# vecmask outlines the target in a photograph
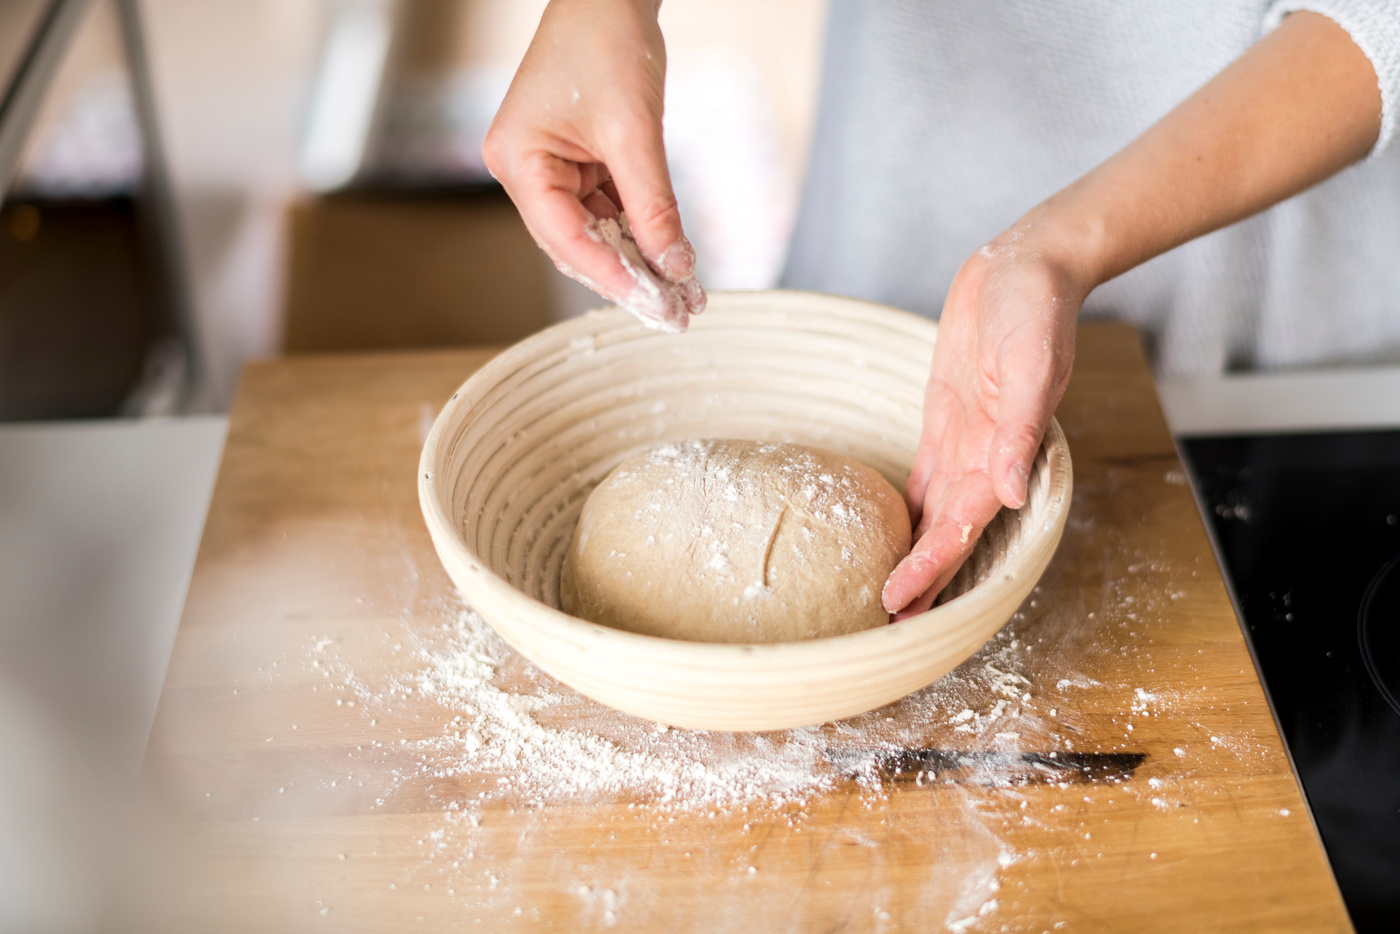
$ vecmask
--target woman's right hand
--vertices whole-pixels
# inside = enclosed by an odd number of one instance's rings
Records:
[[[705,295],[695,275],[695,254],[683,233],[667,167],[662,132],[666,52],[657,19],[658,0],[552,0],[486,138],[483,153],[488,168],[509,193],[536,242],[564,272],[637,315],[646,325],[679,332],[705,307]]]
[[[1027,501],[1029,476],[1048,423],[1067,386],[1074,357],[1075,325],[1082,303],[1095,283],[1092,260],[1051,212],[1039,207],[1028,218],[973,254],[955,275],[943,307],[923,406],[923,430],[904,495],[915,527],[913,548],[892,573],[881,596],[886,609],[901,619],[927,611],[973,550],[983,530],[1000,508],[1018,509]]]

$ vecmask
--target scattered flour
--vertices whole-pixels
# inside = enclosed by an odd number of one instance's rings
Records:
[[[1062,664],[1054,644],[1118,626],[1130,639],[1102,642],[1104,654],[1128,644],[1143,657],[1122,674],[1145,679],[1108,684],[1122,699],[1121,714],[1159,731],[1188,708],[1207,709],[1220,700],[1184,684],[1165,689],[1152,682],[1150,643],[1138,641],[1133,630],[1151,622],[1175,597],[1170,586],[1149,601],[1115,598],[1111,579],[1099,604],[1038,609],[1032,597],[1014,621],[960,668],[934,684],[886,708],[824,726],[765,734],[733,734],[669,728],[610,711],[547,677],[510,650],[476,614],[454,603],[433,608],[428,626],[421,605],[401,642],[386,636],[396,655],[388,676],[362,676],[340,661],[340,644],[312,637],[308,662],[366,721],[368,768],[352,762],[358,774],[390,775],[371,791],[377,807],[393,807],[395,794],[427,794],[442,813],[441,830],[424,833],[417,884],[454,885],[468,904],[520,905],[500,837],[489,836],[496,814],[510,808],[515,825],[547,833],[545,802],[627,802],[626,816],[646,826],[647,839],[662,845],[683,826],[726,817],[745,833],[782,826],[798,833],[831,793],[850,794],[850,806],[875,815],[891,805],[895,782],[942,785],[941,815],[959,826],[940,846],[962,845],[955,876],[934,865],[926,882],[928,904],[938,903],[942,930],[997,930],[1016,894],[1005,867],[1045,855],[1013,848],[1007,825],[1062,826],[1068,808],[1081,811],[1080,831],[1096,830],[1091,804],[1125,794],[1162,813],[1189,815],[1197,780],[1179,769],[1194,739],[1166,754],[1178,772],[1163,778],[1092,777],[1072,786],[1054,758],[1074,755],[1077,745],[1110,753],[1141,748],[1126,732],[1116,745],[1096,746],[1110,734],[1075,702],[1083,688],[1105,686]],[[558,881],[590,924],[625,926],[638,904],[629,879],[563,876]],[[862,848],[878,876],[889,841],[843,826],[824,829]],[[1262,755],[1246,741],[1193,723],[1201,742],[1233,750],[1243,764]],[[1031,782],[1048,782],[1067,792],[1043,815],[1017,789]],[[764,879],[765,865],[755,858],[730,866],[736,879]],[[609,817],[599,827],[600,838],[635,827]],[[1157,573],[1156,556],[1143,556],[1142,574]],[[906,760],[911,750],[930,755]]]
[[[954,673],[886,708],[821,726],[759,734],[670,729],[613,711],[550,679],[512,651],[474,611],[458,607],[431,637],[409,647],[410,671],[374,688],[338,661],[330,640],[316,640],[311,665],[352,693],[371,725],[412,698],[429,701],[428,735],[373,745],[392,774],[392,784],[376,795],[381,804],[407,783],[484,776],[489,788],[476,799],[537,803],[622,797],[668,813],[750,805],[771,809],[800,804],[853,778],[871,794],[880,794],[884,782],[900,774],[899,757],[936,746],[935,760],[907,765],[920,783],[937,780],[990,789],[1044,780],[1047,766],[1034,758],[1074,749],[1073,740],[1060,727],[1075,720],[1073,712],[1041,708],[1032,683],[1020,670],[1031,648],[1005,629]]]
[[[834,782],[835,774],[824,767],[826,742],[817,728],[763,735],[667,730],[587,702],[522,662],[476,613],[465,609],[448,625],[446,643],[422,652],[423,669],[396,684],[396,694],[417,692],[444,707],[442,733],[412,743],[418,767],[398,777],[427,776],[442,778],[468,774],[494,774],[505,778],[499,793],[535,802],[626,793],[648,799],[655,807],[698,808],[763,799],[774,804],[805,798]],[[519,691],[501,687],[503,668],[520,667]],[[385,698],[369,696],[366,701],[383,703]]]
[[[655,270],[642,255],[634,237],[627,216],[623,212],[615,219],[602,217],[584,231],[590,238],[609,247],[616,252],[623,267],[633,283],[632,291],[626,296],[610,296],[647,326],[659,330],[676,333],[686,331],[690,314],[704,310],[704,295],[694,275],[678,283],[671,282]],[[583,281],[591,288],[598,289],[591,282]]]

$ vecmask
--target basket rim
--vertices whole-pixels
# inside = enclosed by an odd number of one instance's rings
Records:
[[[792,665],[829,661],[834,654],[851,659],[888,654],[891,640],[917,645],[935,632],[978,617],[1004,598],[1004,591],[1016,578],[1049,560],[1042,553],[1056,549],[1065,524],[1072,496],[1072,464],[1064,431],[1052,416],[1043,441],[1050,478],[1046,513],[996,579],[985,581],[951,601],[904,620],[856,632],[793,642],[743,643],[698,642],[630,632],[579,619],[522,592],[502,578],[467,544],[444,504],[436,470],[440,449],[456,440],[444,436],[481,388],[493,386],[545,347],[554,348],[561,341],[617,330],[617,326],[642,328],[629,313],[612,306],[556,324],[504,350],[471,375],[443,405],[424,444],[418,466],[418,499],[439,558],[465,564],[472,587],[456,582],[466,605],[475,608],[473,589],[479,587],[486,601],[512,610],[508,626],[549,635],[586,650],[602,649],[619,656],[645,657],[658,661],[724,662],[737,668],[770,667],[776,662]],[[725,306],[759,298],[773,310],[827,311],[847,320],[866,318],[898,330],[923,331],[930,344],[937,338],[937,323],[906,311],[859,299],[792,290],[755,290],[712,293],[706,314],[695,319],[691,327],[709,329],[711,321],[745,313],[739,308]],[[496,621],[483,613],[489,624],[501,631]]]

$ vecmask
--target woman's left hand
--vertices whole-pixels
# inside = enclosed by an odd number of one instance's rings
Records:
[[[1018,509],[1026,499],[1029,472],[1051,416],[1066,387],[1073,362],[1076,318],[1088,290],[1068,263],[1057,260],[1045,242],[1036,243],[1026,226],[1017,226],[978,251],[958,270],[945,300],[924,403],[924,423],[905,497],[915,527],[913,551],[894,569],[883,591],[883,607],[901,619],[926,610],[971,552],[979,536],[1001,506]]]
[[[1245,218],[1322,180],[1369,153],[1379,136],[1383,103],[1371,61],[1337,23],[1320,13],[1292,14],[1236,61],[1114,156],[1034,209],[1017,225],[975,254],[958,270],[945,301],[925,402],[923,431],[905,496],[916,528],[913,552],[893,571],[883,593],[884,607],[902,618],[926,610],[970,553],[980,533],[1002,505],[1017,509],[1026,499],[1028,473],[1052,413],[1065,390],[1073,359],[1075,320],[1091,288],[1195,237]]]

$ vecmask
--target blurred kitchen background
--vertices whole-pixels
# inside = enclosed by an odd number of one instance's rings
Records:
[[[542,0],[144,0],[131,5],[145,59],[135,70],[118,0],[83,3],[6,185],[0,228],[0,419],[84,417],[188,408],[214,412],[228,407],[243,360],[275,354],[509,342],[601,302],[551,270],[480,161],[481,142],[545,6]],[[661,14],[669,51],[666,136],[679,201],[709,287],[766,287],[776,282],[793,216],[814,109],[824,4],[818,0],[667,0]],[[44,23],[48,0],[0,0],[0,42],[19,46]],[[167,270],[138,249],[144,212],[170,222]],[[168,183],[174,209],[167,220],[149,190]],[[151,177],[146,149],[156,141],[166,180]],[[189,398],[171,395],[178,379],[193,380]],[[142,132],[146,97],[154,132]]]
[[[151,931],[131,893],[163,893],[137,779],[200,539],[243,362],[268,356],[507,344],[603,302],[550,267],[481,163],[480,145],[546,0],[0,0],[0,932]],[[825,12],[824,0],[665,0],[660,16],[669,54],[665,131],[676,195],[710,289],[761,288],[776,284],[795,212],[814,115]],[[1391,428],[1400,422],[1400,369],[1251,374],[1157,386],[1168,420],[1178,437]],[[1308,541],[1351,538],[1346,516]],[[1316,658],[1297,667],[1309,680],[1324,664]],[[1338,489],[1370,490],[1339,474]],[[1358,448],[1333,440],[1339,458]],[[1216,518],[1238,515],[1217,502]]]
[[[545,0],[0,0],[0,749],[0,932],[104,930],[141,867],[137,777],[194,560],[242,363],[271,355],[508,343],[602,301],[551,268],[480,161],[480,144],[543,10]],[[824,6],[820,0],[666,0],[661,17],[669,52],[666,135],[678,197],[706,284],[714,289],[774,285],[795,209],[815,103]]]

